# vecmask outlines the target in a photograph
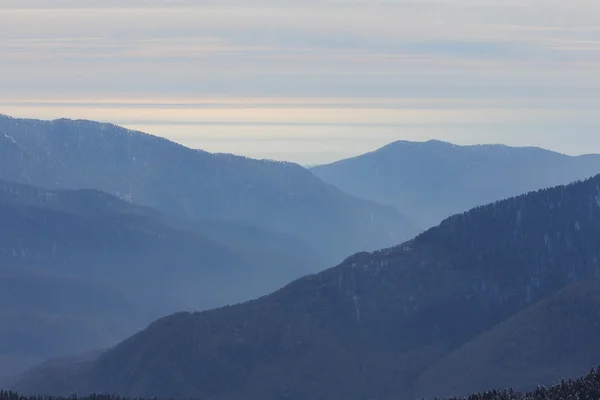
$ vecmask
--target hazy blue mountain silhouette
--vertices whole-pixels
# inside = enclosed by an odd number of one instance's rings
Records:
[[[359,250],[373,250],[402,242],[419,232],[415,225],[392,208],[350,196],[331,185],[324,183],[308,171],[296,164],[257,160],[226,154],[214,154],[187,148],[164,139],[112,125],[88,121],[57,120],[53,121],[26,120],[0,116],[0,178],[52,189],[70,189],[93,188],[112,194],[135,203],[187,218],[233,221],[297,236],[333,262],[338,262],[346,255]]]
[[[596,284],[590,284],[589,295],[579,295],[587,286],[576,286],[600,276],[600,175],[586,181],[532,193],[480,207],[444,220],[440,225],[399,246],[372,253],[357,253],[336,267],[300,279],[270,295],[244,304],[196,313],[179,313],[159,320],[94,360],[74,368],[49,368],[42,374],[24,375],[14,387],[36,393],[109,392],[124,395],[214,399],[360,399],[371,398],[384,399],[413,398],[448,386],[433,367],[492,330],[499,329],[489,342],[494,346],[513,334],[519,350],[532,338],[530,331],[514,332],[512,318],[525,318],[518,326],[546,326],[564,310],[585,317],[596,309]],[[548,345],[528,353],[564,361],[557,373],[566,374],[590,367],[583,350],[595,351],[596,341],[580,342],[575,349],[571,340],[562,341],[564,329],[544,329]],[[513,372],[502,367],[514,365],[516,356],[507,352],[493,359],[495,376],[488,384],[502,388]],[[578,334],[591,337],[598,327],[591,323],[577,323]],[[534,368],[525,373],[549,380],[562,377]],[[461,382],[461,390],[479,386],[479,380]],[[461,359],[457,369],[480,359]],[[545,299],[561,307],[548,309]],[[483,349],[483,358],[495,349]],[[578,350],[571,359],[569,349]]]
[[[260,296],[291,280],[324,267],[324,261],[305,244],[295,238],[264,231],[259,228],[215,221],[185,220],[169,216],[147,207],[141,207],[96,190],[49,190],[0,180],[0,332],[0,375],[17,371],[47,358],[113,345],[159,316],[182,310],[195,310],[230,304]]]
[[[310,169],[315,175],[351,194],[385,204],[392,205],[424,227],[432,226],[449,216],[477,206],[531,191],[568,183],[593,176],[600,172],[600,155],[590,155],[573,157],[534,147],[512,147],[501,145],[458,146],[450,143],[432,140],[427,142],[397,141],[373,152]]]
[[[3,223],[0,227],[0,262],[8,266],[23,266],[58,272],[93,280],[156,298],[155,305],[162,304],[162,312],[184,308],[195,309],[241,301],[259,295],[293,278],[314,271],[315,265],[323,267],[323,261],[303,243],[292,237],[277,235],[259,228],[216,221],[186,220],[164,214],[150,208],[139,206],[95,190],[49,190],[0,180],[0,213]],[[209,288],[218,283],[218,290],[202,291]],[[231,247],[225,240],[233,239]]]

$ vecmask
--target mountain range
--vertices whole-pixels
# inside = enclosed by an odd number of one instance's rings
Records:
[[[437,141],[421,143],[397,142],[372,153],[308,170],[297,165],[190,149],[161,138],[107,124],[77,120],[38,121],[0,117],[0,375],[13,375],[0,383],[27,393],[59,394],[109,392],[129,396],[222,400],[245,399],[383,399],[460,396],[508,386],[520,391],[584,373],[600,359],[597,347],[600,289],[600,175],[565,186],[554,186],[600,173],[600,155],[572,157],[536,148],[513,148],[499,145],[459,146]],[[476,399],[507,395],[498,392],[473,395]],[[322,270],[353,253],[336,267]],[[421,227],[439,224],[418,235]]]
[[[181,310],[197,310],[230,304],[260,296],[291,280],[324,267],[324,262],[310,247],[294,237],[274,234],[255,227],[215,221],[183,220],[146,207],[139,206],[95,190],[49,190],[0,180],[0,325],[0,375],[16,372],[46,359],[113,345],[157,317]]]
[[[263,233],[260,229],[210,221],[179,220],[144,207],[140,207],[95,190],[57,191],[0,181],[0,215],[4,223],[0,228],[0,262],[8,266],[21,266],[57,272],[108,284],[142,297],[144,303],[162,304],[164,310],[208,308],[242,300],[259,295],[271,285],[278,284],[310,272],[322,262],[304,243],[283,236],[276,240],[269,232]],[[219,236],[238,237],[240,242],[245,234],[254,239],[244,241],[246,248],[235,248],[219,241]],[[291,259],[288,255],[270,250],[268,246],[279,243],[297,258]],[[219,292],[207,291],[220,283]],[[238,293],[229,297],[225,295],[229,288],[231,294]],[[212,231],[216,232],[214,239],[209,236]],[[262,281],[262,287],[252,287]]]
[[[445,218],[483,204],[514,196],[587,178],[600,173],[600,155],[587,155],[574,157],[534,147],[512,147],[501,145],[460,146],[445,142],[434,140],[426,142],[398,141],[372,152],[326,165],[312,167],[311,171],[320,178],[355,196],[394,206],[424,228],[436,225]]]
[[[123,300],[123,305],[81,303],[83,312],[76,314],[66,311],[81,292],[70,289],[71,297],[61,294],[62,304],[50,312],[43,307],[25,312],[13,302],[2,307],[6,319],[5,345],[0,351],[0,375],[16,373],[44,359],[111,346],[155,318],[180,310],[201,310],[255,298],[305,274],[319,271],[357,249],[386,246],[419,231],[413,224],[390,207],[386,207],[349,196],[296,165],[250,159],[189,149],[164,139],[114,126],[88,121],[40,121],[0,117],[0,268],[16,268],[22,275],[12,293],[30,293],[43,282],[60,288],[75,284],[90,288],[90,294],[103,291]],[[40,338],[40,327],[49,331],[39,347],[31,345]],[[64,341],[68,330],[77,333],[78,340]],[[111,333],[96,326],[120,326]],[[103,307],[113,312],[98,312]],[[40,297],[49,291],[40,289]]]
[[[580,340],[596,336],[600,266],[600,175],[585,181],[540,191],[483,206],[452,217],[404,244],[372,253],[357,253],[336,267],[299,279],[268,296],[238,305],[196,313],[179,313],[158,320],[145,329],[94,359],[76,365],[53,365],[13,381],[13,387],[26,392],[58,394],[108,392],[129,396],[217,399],[391,399],[460,394],[485,386],[502,387],[509,383],[519,390],[581,373],[598,362],[595,341]],[[448,382],[447,373],[457,381]]]
[[[0,179],[51,189],[96,189],[143,206],[148,206],[165,213],[188,219],[221,220],[255,226],[272,232],[293,235],[305,242],[330,263],[336,263],[357,250],[373,250],[405,241],[420,231],[414,223],[393,208],[351,196],[317,178],[307,170],[295,164],[252,159],[228,154],[213,154],[185,147],[165,139],[107,124],[80,120],[39,121],[0,116]]]

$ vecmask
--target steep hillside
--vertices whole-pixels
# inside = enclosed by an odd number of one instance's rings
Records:
[[[417,392],[428,398],[448,396],[449,394],[463,396],[475,391],[509,387],[522,392],[532,388],[534,384],[551,384],[563,378],[582,375],[600,361],[600,346],[596,344],[600,331],[600,282],[595,280],[572,285],[489,330],[437,362],[420,377],[417,383]]]
[[[419,142],[398,141],[373,152],[327,165],[318,166],[311,169],[315,175],[351,194],[385,204],[392,205],[416,221],[420,226],[427,227],[435,225],[448,216],[465,211],[473,207],[536,190],[584,179],[600,173],[600,155],[591,155],[572,157],[538,148],[519,148],[497,145],[459,146],[439,141]]]
[[[74,371],[55,371],[51,380],[29,380],[26,375],[15,387],[40,393],[115,392],[124,395],[214,399],[307,399],[390,399],[419,397],[418,377],[439,361],[491,328],[572,284],[593,278],[599,273],[600,247],[600,175],[584,182],[533,193],[475,209],[467,213],[455,216],[403,245],[379,252],[355,254],[337,267],[301,279],[270,295],[249,303],[198,313],[181,313],[159,320],[146,329]]]
[[[468,397],[468,400],[559,400],[570,399],[593,400],[600,398],[600,369],[594,368],[586,375],[580,378],[571,378],[562,380],[554,385],[550,387],[539,386],[534,390],[521,394],[512,389],[487,391],[473,394]],[[454,398],[450,400],[458,400]]]
[[[71,189],[92,188],[113,194],[136,203],[188,218],[235,221],[297,236],[333,262],[338,262],[346,255],[359,250],[371,250],[399,243],[418,233],[418,229],[408,220],[393,209],[350,196],[314,177],[309,171],[295,164],[256,160],[225,154],[213,154],[184,147],[167,140],[107,124],[85,121],[58,120],[54,121],[23,120],[0,116],[0,178],[52,189]]]

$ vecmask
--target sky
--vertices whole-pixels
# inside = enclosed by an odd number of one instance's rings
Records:
[[[0,113],[18,117],[50,119],[65,117],[106,121],[166,137],[195,149],[298,162],[305,165],[324,163],[370,151],[395,140],[444,140],[459,144],[496,143],[539,146],[569,154],[600,152],[600,0],[107,0],[0,0]]]

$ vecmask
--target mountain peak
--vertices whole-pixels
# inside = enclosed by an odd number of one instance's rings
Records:
[[[424,142],[396,141],[376,151],[311,169],[315,175],[351,194],[383,204],[391,205],[412,218],[422,227],[432,226],[449,216],[497,200],[590,177],[600,171],[600,156],[572,157],[536,147],[514,147],[498,144],[489,144],[461,146],[436,139]]]
[[[34,120],[13,119],[0,121],[0,132],[13,137],[19,146],[0,148],[0,177],[11,181],[54,189],[75,189],[93,187],[140,205],[152,207],[166,213],[194,219],[217,219],[239,222],[299,237],[334,262],[356,250],[371,250],[404,241],[420,230],[408,219],[392,208],[351,196],[323,182],[298,164],[256,160],[230,154],[215,154],[197,151],[159,137],[126,129],[115,125],[91,121],[62,119],[53,122]]]
[[[440,147],[459,147],[452,143],[445,141],[435,139],[431,139],[426,141],[420,141],[398,140],[393,142],[380,148],[381,149],[375,150],[378,151],[383,150],[388,148],[411,147],[419,146],[422,147],[431,147],[435,146]]]
[[[415,141],[401,140],[395,141],[374,151],[377,152],[382,150],[397,149],[405,147],[408,148],[420,148],[424,150],[439,149],[470,149],[474,150],[491,149],[511,149],[515,150],[530,149],[535,149],[548,152],[550,151],[535,146],[521,147],[509,146],[504,144],[496,143],[486,143],[462,145],[457,144],[447,141],[435,139],[431,139],[424,141]]]

